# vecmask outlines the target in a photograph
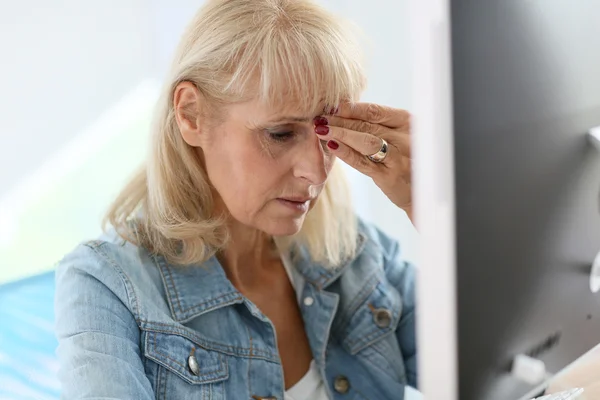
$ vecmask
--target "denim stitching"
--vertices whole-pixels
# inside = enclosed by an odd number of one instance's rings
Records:
[[[183,329],[174,327],[170,324],[156,322],[152,322],[145,320],[140,320],[150,325],[155,325],[168,327],[169,328],[174,328],[170,330],[164,330],[151,327],[141,329],[148,332],[156,332],[168,334],[174,334],[182,337],[194,342],[207,350],[212,350],[234,356],[258,356],[262,355],[264,357],[253,357],[256,358],[266,358],[275,363],[275,358],[270,351],[246,348],[227,345],[209,341],[198,336],[185,331]],[[219,349],[225,349],[231,351],[228,353]],[[247,354],[240,354],[241,353],[249,353]]]
[[[125,290],[128,300],[136,315],[135,317],[136,321],[140,315],[139,307],[136,295],[128,277],[116,263],[108,254],[101,250],[101,246],[105,245],[107,242],[99,242],[92,246],[87,246],[111,265],[114,267],[117,273],[120,277],[124,286]]]
[[[198,343],[200,340],[193,339],[186,335],[182,333],[176,332],[157,329],[153,329],[148,332],[157,333],[162,333],[175,335],[180,336],[197,344],[202,348],[208,351],[214,351],[218,353],[229,355],[229,356],[249,358],[250,354],[243,354],[246,352],[235,352],[235,350],[249,350],[251,349],[240,348],[229,346],[220,346],[227,349],[231,352],[227,352],[214,346],[206,345],[206,343]],[[272,353],[266,351],[253,349],[252,354],[253,358],[267,360],[265,361],[277,362],[276,358],[272,356]]]
[[[359,256],[365,248],[368,239],[364,233],[360,232],[358,234],[358,242],[355,257],[356,258],[345,260],[345,264],[341,267],[332,272],[328,271],[320,275],[316,279],[312,279],[304,274],[302,274],[305,280],[320,290],[323,290],[325,286],[332,282],[327,281],[338,273],[338,272],[343,270]]]
[[[227,296],[230,296],[231,294],[235,294],[235,292],[229,292],[224,294],[206,301],[202,303],[192,306],[186,309],[181,309],[181,313],[185,313],[198,308],[201,308],[206,305]],[[225,304],[235,304],[233,303],[222,303],[220,304],[216,304],[211,308],[207,308],[203,311],[209,311],[224,305]],[[243,300],[243,298],[239,296],[236,297],[231,300]]]
[[[333,308],[333,313],[332,311],[331,316],[328,321],[325,332],[326,336],[326,337],[330,338],[331,337],[331,333],[334,321],[339,305],[339,297],[340,296],[336,295],[336,301]],[[325,362],[326,358],[326,354],[328,346],[329,340],[328,341],[323,347],[320,357],[321,355],[321,362]]]
[[[371,333],[365,337],[362,337],[352,341],[348,341],[348,347],[354,347],[354,344],[358,344],[357,348],[351,350],[354,354],[363,349],[391,334],[394,333],[394,330],[387,328],[387,331],[375,331]]]
[[[166,395],[167,389],[167,382],[168,376],[167,369],[165,368],[163,368],[164,379],[163,388],[163,399],[165,400],[167,399]]]
[[[171,286],[178,304],[179,310],[182,310],[182,308],[179,295],[177,290],[173,279],[172,274],[169,268],[165,267],[164,269],[165,269],[169,278],[171,285],[169,286]]]
[[[162,283],[165,288],[166,294],[166,299],[170,310],[173,316],[177,315],[176,314],[176,310],[174,309],[174,305],[171,300],[170,291],[169,293],[170,287],[170,286],[164,273],[162,265],[158,259],[153,255],[152,254],[150,258],[151,258],[155,265],[156,266],[161,278]]]
[[[178,308],[180,313],[183,314],[196,309],[201,308],[209,303],[214,302],[224,297],[228,296],[232,294],[236,294],[236,292],[229,292],[215,298],[212,298],[202,303],[194,305],[184,309],[181,304],[181,299],[179,293],[176,288],[176,285],[174,281],[170,266],[166,264],[160,259],[154,258],[154,261],[159,264],[159,270],[163,276],[162,270],[164,269],[169,279],[169,289],[172,289],[177,302]],[[215,304],[215,307],[209,308],[203,311],[209,311],[223,304]],[[233,297],[232,301],[238,300],[242,300],[242,297],[238,296],[234,298]]]
[[[156,374],[154,377],[154,393],[157,400],[159,400],[158,392],[160,389],[160,365],[157,365],[156,368]],[[146,359],[144,360],[148,361],[150,360]]]
[[[380,335],[384,331],[384,328],[379,328],[377,327],[370,333],[365,336],[365,335],[360,336],[356,339],[349,339],[347,342],[349,346],[352,346],[357,343],[366,341],[370,340],[371,337],[375,336]],[[392,330],[388,328],[386,329],[391,332]]]
[[[184,370],[186,369],[186,366],[178,361],[170,357],[169,355],[165,354],[158,350],[158,347],[156,343],[156,337],[157,337],[156,333],[152,336],[154,337],[153,344],[153,349],[155,353],[166,358],[168,360],[169,360],[178,365]]]
[[[359,346],[363,348],[367,346],[371,343],[370,341],[374,340],[379,335],[383,336],[391,331],[395,331],[397,328],[400,321],[401,314],[395,317],[393,310],[392,315],[396,321],[387,328],[379,328],[375,330],[371,333],[366,336],[362,336],[355,339],[348,339],[347,343],[349,347],[354,347],[354,345],[360,342],[366,342],[366,344]],[[353,352],[359,350],[353,349]],[[380,281],[378,284],[382,282]]]
[[[247,379],[247,385],[248,393],[252,393],[250,385],[250,375],[251,365],[253,353],[253,346],[252,337],[248,326],[246,324],[246,331],[247,329],[250,345],[250,356],[248,360]]]
[[[358,343],[364,342],[368,343],[379,336],[382,336],[395,331],[391,326],[387,328],[376,328],[370,333],[366,335],[362,335],[355,339],[348,339],[347,344],[351,347]],[[362,345],[361,345],[363,347],[367,347]]]
[[[155,385],[156,385],[154,389],[155,395],[157,400],[160,400],[160,390],[162,389],[161,372],[161,366],[157,364],[156,372]]]
[[[179,365],[183,368],[185,369],[185,367],[184,366],[167,355],[164,354],[157,350],[156,341],[156,335],[153,335],[154,338],[153,343],[153,349],[155,353],[166,358],[166,359],[174,362]]]
[[[146,350],[149,346],[149,334],[145,332],[143,335],[144,338],[141,344],[144,348],[140,348],[140,353],[141,352],[143,356],[144,369],[145,371],[150,359],[146,355]],[[154,377],[154,391],[156,399],[160,400],[159,391],[161,388],[160,369],[160,365],[157,364],[156,373]]]
[[[352,316],[358,309],[366,300],[376,289],[381,282],[378,275],[377,271],[375,271],[368,277],[367,282],[355,297],[355,301],[352,302],[348,312]]]
[[[392,369],[388,368],[381,368],[381,365],[378,364],[373,362],[370,357],[364,357],[364,360],[375,368],[380,370],[387,375],[392,379],[395,380],[397,377],[392,376],[389,372]],[[377,345],[374,345],[369,347],[369,349],[379,354],[382,358],[387,360],[389,356],[389,354],[385,354],[381,352]],[[403,383],[402,378],[403,380],[405,376],[405,372],[403,375],[399,377],[400,379],[400,383]],[[378,342],[375,343],[379,343],[379,340]],[[402,356],[402,354],[399,355]]]
[[[356,315],[357,310],[365,303],[369,296],[371,296],[376,289],[378,284],[380,283],[379,277],[377,276],[377,272],[373,272],[371,276],[368,278],[367,282],[355,297],[356,300],[351,303],[351,306],[348,311],[344,313],[345,317],[343,317],[337,325],[336,331],[343,332],[350,324],[352,320]],[[371,283],[375,279],[375,284]]]
[[[227,373],[227,369],[226,365],[223,361],[222,357],[218,355],[219,369],[206,374],[198,375],[196,379],[191,378],[182,372],[181,373],[185,378],[193,382],[198,383],[204,383],[217,382],[223,379],[221,372]],[[158,350],[156,345],[156,341],[154,341],[154,350],[157,355],[164,357],[169,360],[182,367],[185,372],[186,367],[179,362],[175,360],[169,356],[163,353]],[[148,358],[155,360],[159,364],[161,360],[152,356]],[[206,379],[200,381],[201,377],[205,377]],[[214,378],[210,378],[208,377],[214,374]]]

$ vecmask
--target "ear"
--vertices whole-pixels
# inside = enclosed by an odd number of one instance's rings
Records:
[[[197,87],[192,83],[188,81],[183,81],[178,84],[174,91],[173,99],[176,121],[184,141],[191,146],[196,147],[201,147],[201,127],[200,120],[203,97]]]

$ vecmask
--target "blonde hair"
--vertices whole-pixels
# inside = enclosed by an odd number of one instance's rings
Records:
[[[164,256],[173,263],[182,264],[202,263],[227,245],[228,236],[224,222],[213,215],[213,200],[208,179],[197,152],[183,140],[176,122],[173,100],[174,90],[180,82],[191,81],[215,109],[220,105],[255,99],[269,105],[281,104],[294,98],[302,109],[313,110],[323,104],[333,107],[343,101],[357,101],[366,83],[359,46],[349,23],[343,22],[312,2],[305,0],[209,0],[198,12],[182,36],[168,79],[158,103],[153,129],[149,159],[117,197],[104,219],[104,227],[110,223],[124,239]],[[323,190],[313,209],[309,212],[299,233],[292,237],[276,238],[279,246],[305,248],[313,261],[329,267],[338,265],[356,252],[357,222],[350,200],[350,193],[341,165],[336,161]]]

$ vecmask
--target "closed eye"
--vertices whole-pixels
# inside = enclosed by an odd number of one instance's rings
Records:
[[[296,134],[292,131],[286,131],[284,132],[268,132],[269,137],[273,140],[279,142],[284,142],[292,138]]]

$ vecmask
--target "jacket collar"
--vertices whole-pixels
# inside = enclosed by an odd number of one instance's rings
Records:
[[[303,248],[298,252],[292,255],[292,260],[295,267],[300,273],[306,281],[312,284],[321,291],[326,288],[338,278],[344,271],[358,256],[363,250],[366,243],[366,235],[360,231],[357,240],[357,250],[354,257],[343,262],[338,267],[332,268],[328,268],[310,261],[307,250]]]
[[[234,304],[244,303],[245,298],[230,282],[216,257],[212,257],[201,265],[178,266],[168,263],[163,256],[153,256],[160,271],[171,313],[176,321],[184,323],[205,313]],[[323,290],[337,279],[354,260],[354,258],[346,261],[336,268],[329,268],[311,262],[305,249],[301,249],[298,253],[294,255],[293,260],[294,265],[307,282],[313,285],[319,290]],[[364,233],[359,232],[356,258],[364,248],[367,239]]]

